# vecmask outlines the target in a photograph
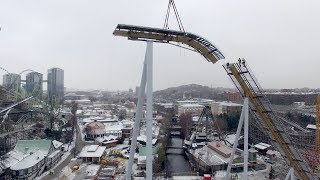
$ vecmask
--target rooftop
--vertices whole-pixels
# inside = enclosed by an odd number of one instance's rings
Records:
[[[196,149],[193,153],[193,155],[197,158],[199,158],[208,165],[219,165],[224,164],[229,162],[229,158],[226,158],[222,156],[207,146],[205,146],[199,149]],[[237,156],[236,154],[235,156]]]
[[[310,124],[308,124],[306,128],[309,129],[317,130],[316,129],[316,125]]]
[[[51,146],[52,141],[50,140],[42,139],[40,140],[18,140],[16,144],[15,149],[17,151],[26,154],[30,154],[30,152],[35,152],[40,150],[41,151],[48,153]]]
[[[52,143],[55,149],[57,149],[63,145],[63,143],[56,140],[53,140]]]
[[[39,150],[38,151],[32,152],[29,153],[31,154],[26,155],[22,160],[10,167],[11,170],[15,170],[26,169],[31,167],[35,165],[39,162],[44,159],[48,152]]]
[[[146,142],[147,140],[147,139],[146,135],[141,135],[137,137],[137,141],[139,141]],[[157,140],[158,139],[152,139],[152,143],[153,145],[156,144]]]
[[[256,148],[262,150],[264,150],[270,147],[271,147],[271,145],[264,143],[261,142],[253,146]]]
[[[106,148],[105,146],[91,145],[87,145],[85,146],[84,146],[82,150],[79,154],[78,156],[81,157],[101,157],[103,154]]]
[[[219,104],[221,106],[241,106],[243,105],[239,104],[227,101],[223,101],[221,102],[213,102],[213,104]]]
[[[210,142],[208,145],[209,148],[218,153],[224,157],[226,158],[230,157],[232,150],[231,148],[221,142],[213,141],[214,142]]]
[[[188,103],[190,104],[183,104],[179,105],[182,107],[186,107],[186,108],[190,107],[190,108],[194,107],[198,107],[201,108],[205,106],[198,104],[192,104]]]
[[[110,135],[108,136],[98,137],[97,136],[96,141],[100,143],[104,141],[116,140],[118,137],[116,136]]]

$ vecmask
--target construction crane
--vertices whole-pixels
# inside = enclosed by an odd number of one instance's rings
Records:
[[[300,153],[295,149],[294,145],[289,138],[285,131],[287,127],[285,125],[275,114],[272,109],[270,103],[264,94],[262,89],[252,72],[244,60],[239,59],[239,63],[228,63],[223,66],[234,84],[239,91],[243,97],[247,97],[250,102],[250,107],[253,112],[256,116],[260,118],[268,134],[272,139],[273,143],[287,161],[289,165],[293,168],[296,173],[297,177],[304,180],[315,179],[308,164],[302,159]]]

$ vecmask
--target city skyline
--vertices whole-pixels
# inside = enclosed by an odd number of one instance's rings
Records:
[[[0,8],[0,57],[2,61],[1,66],[11,72],[19,72],[25,69],[32,69],[43,74],[49,67],[59,67],[65,70],[65,87],[75,89],[96,89],[125,90],[138,86],[142,71],[142,65],[146,44],[142,42],[132,42],[123,38],[113,37],[112,32],[118,23],[148,26],[162,28],[167,1],[150,2],[144,1],[139,2],[121,1],[113,2],[97,1],[93,3],[87,3],[83,1],[70,2],[60,1],[39,3],[35,1],[21,2],[3,1]],[[303,4],[296,1],[266,1],[261,3],[248,1],[231,2],[222,2],[202,1],[201,4],[195,2],[177,0],[178,9],[186,31],[194,32],[208,39],[220,49],[227,58],[213,65],[196,53],[162,44],[154,44],[154,80],[155,90],[192,83],[215,87],[234,87],[224,71],[222,64],[229,62],[234,62],[240,57],[246,59],[254,72],[263,88],[319,88],[319,81],[316,77],[319,55],[315,53],[320,39],[318,32],[320,28],[313,20],[320,15],[318,11],[319,3],[315,1],[309,1]],[[170,28],[177,29],[173,14],[171,13]],[[205,17],[208,21],[198,21]],[[195,5],[201,8],[195,10]],[[143,17],[150,15],[147,19]],[[127,13],[118,13],[122,11]]]

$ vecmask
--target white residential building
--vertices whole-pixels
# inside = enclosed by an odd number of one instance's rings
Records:
[[[213,115],[228,114],[233,113],[237,113],[241,112],[242,106],[243,105],[235,103],[229,102],[224,101],[222,102],[213,102],[211,105],[211,110]]]
[[[37,176],[41,175],[45,170],[49,169],[55,165],[61,159],[62,153],[61,149],[62,143],[58,141],[44,140],[18,140],[14,149],[8,153],[4,156],[5,158],[0,163],[11,172],[12,179],[33,179]]]

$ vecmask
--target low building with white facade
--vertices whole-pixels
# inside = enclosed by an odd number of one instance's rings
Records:
[[[85,145],[79,154],[78,157],[84,162],[88,162],[99,163],[102,159],[102,158],[105,153],[106,146],[92,145],[87,145],[86,147]]]
[[[33,179],[37,176],[41,175],[44,171],[49,169],[59,162],[61,158],[62,154],[61,147],[62,147],[62,143],[58,141],[46,140],[18,140],[14,149],[6,154],[3,159],[0,163],[5,166],[8,172],[10,172],[12,179]]]
[[[213,115],[228,114],[232,114],[241,112],[242,106],[243,105],[235,103],[229,102],[224,101],[222,102],[213,102],[211,105],[211,110]]]
[[[197,104],[181,104],[183,105],[179,105],[178,108],[178,115],[189,113],[192,115],[200,115],[204,107],[203,105]]]

